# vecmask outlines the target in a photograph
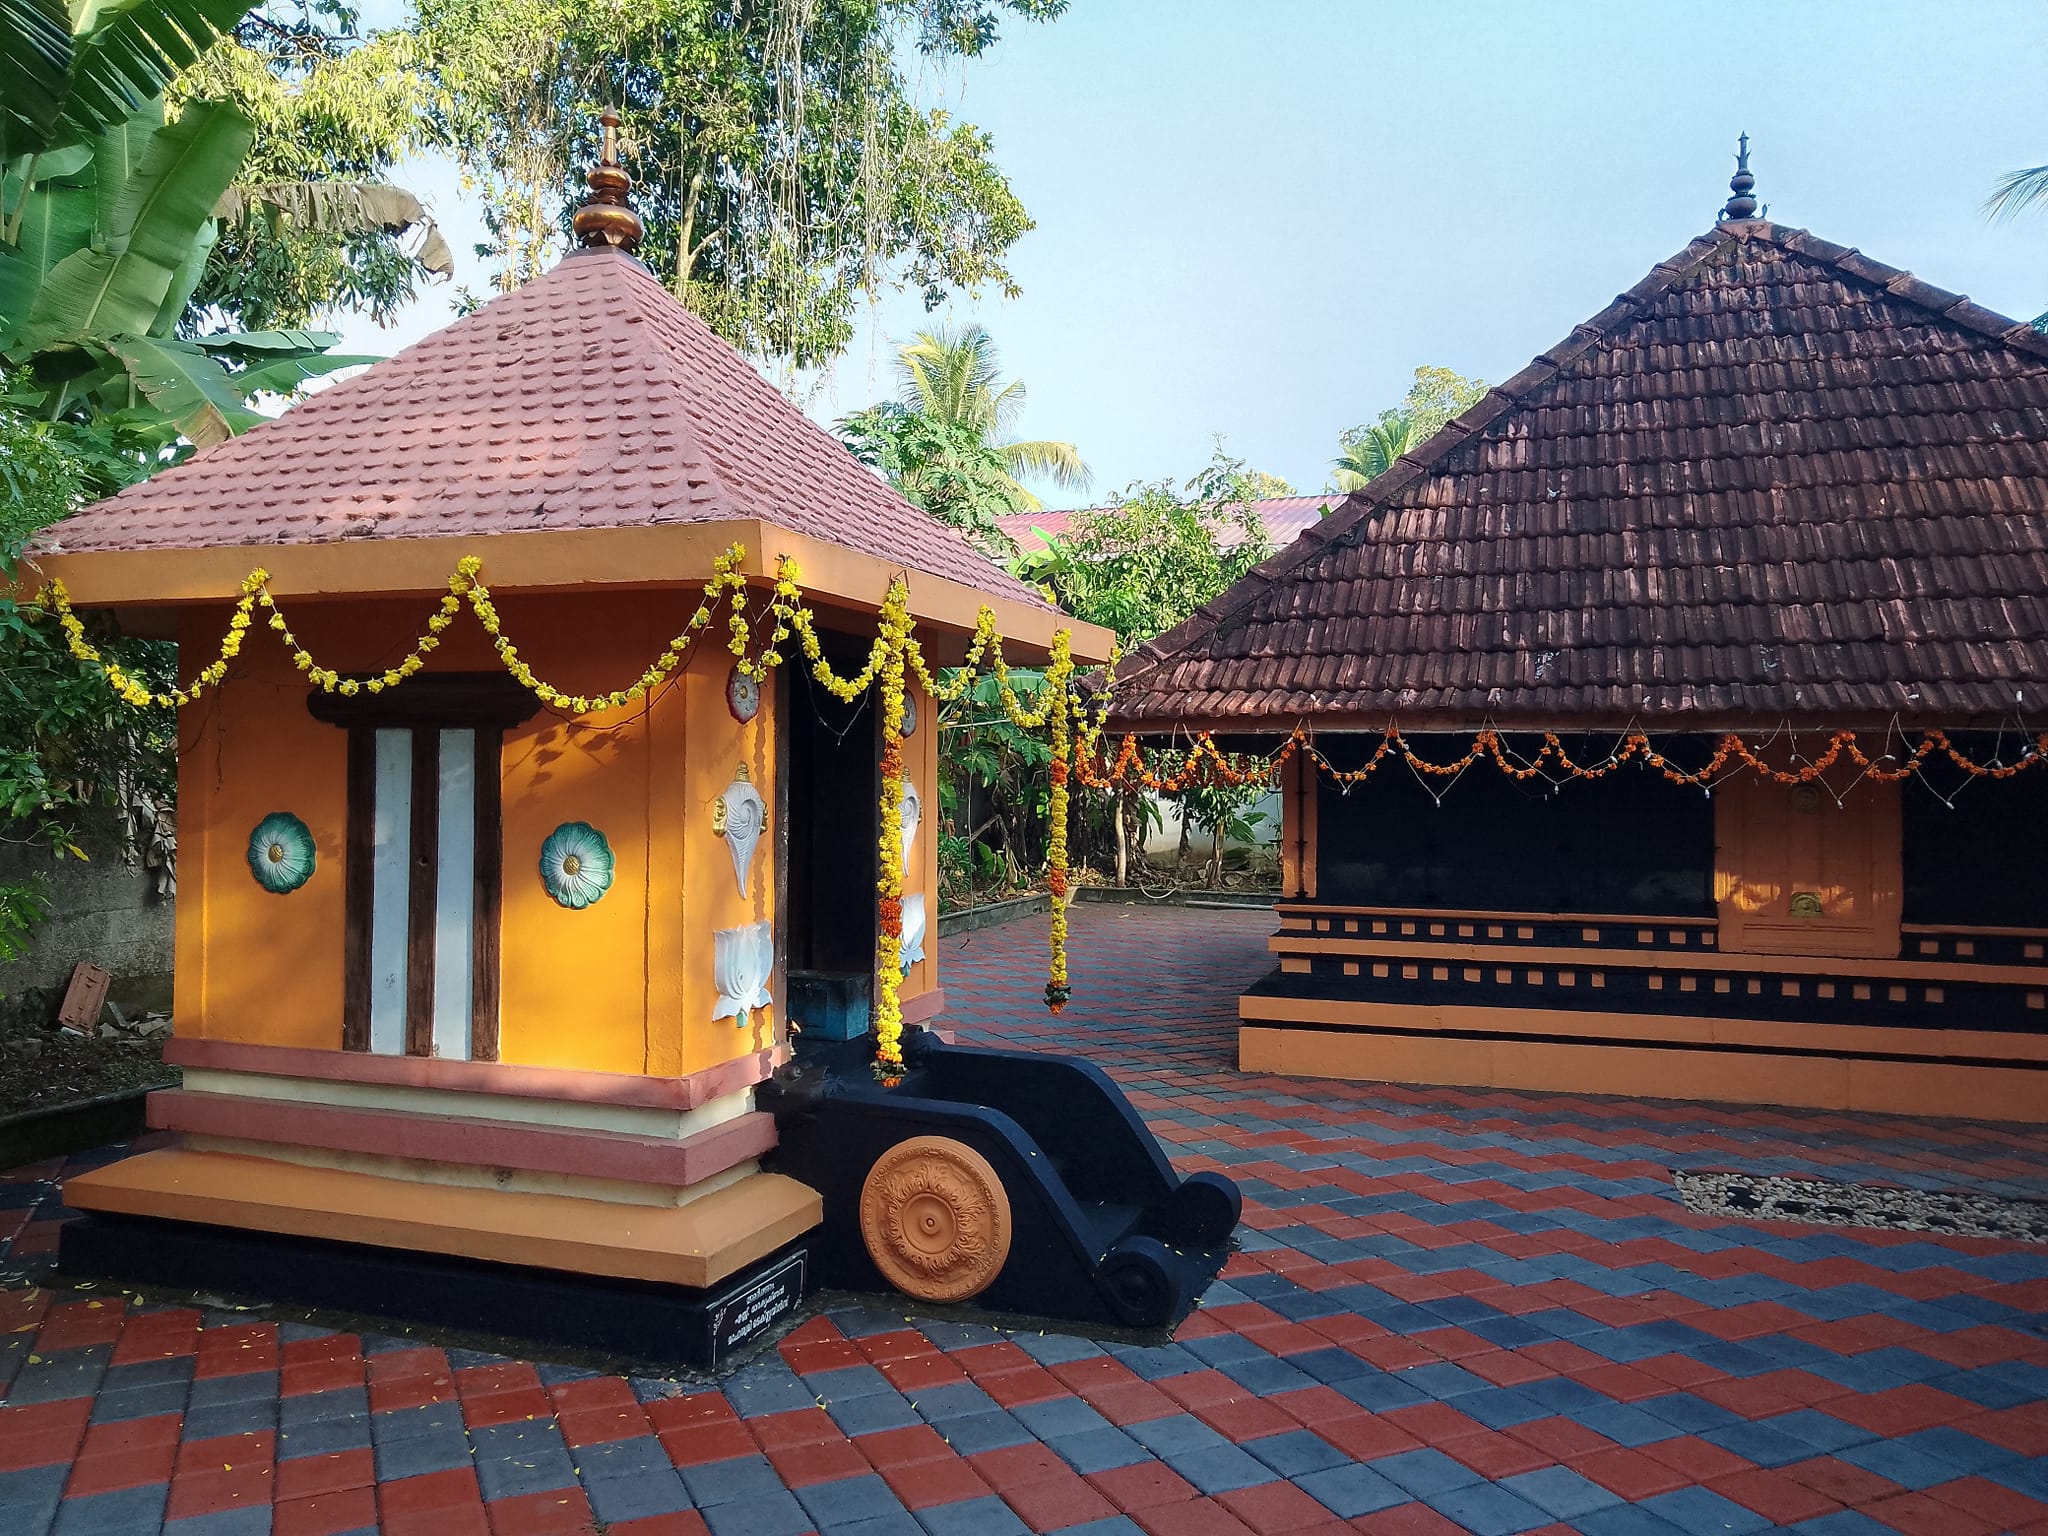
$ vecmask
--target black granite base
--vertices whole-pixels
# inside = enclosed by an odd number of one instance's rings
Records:
[[[570,1274],[481,1261],[166,1220],[97,1214],[67,1223],[60,1233],[59,1265],[62,1272],[188,1291],[217,1291],[430,1326],[490,1333],[524,1340],[707,1368],[721,1364],[787,1317],[816,1284],[806,1241],[787,1246],[704,1290]]]

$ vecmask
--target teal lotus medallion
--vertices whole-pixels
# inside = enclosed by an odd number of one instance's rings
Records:
[[[253,830],[247,852],[248,863],[255,880],[268,891],[278,894],[290,893],[305,884],[315,871],[316,853],[313,838],[306,824],[294,814],[274,811],[261,820]]]
[[[585,822],[570,822],[557,827],[543,843],[540,861],[541,876],[547,893],[562,907],[581,910],[598,901],[611,886],[614,874],[614,855],[603,833]]]

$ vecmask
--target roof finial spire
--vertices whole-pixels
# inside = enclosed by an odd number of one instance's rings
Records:
[[[1757,217],[1759,205],[1753,194],[1755,179],[1748,169],[1749,140],[1745,131],[1739,137],[1736,171],[1729,183],[1731,194],[1720,213],[1718,221],[1747,220]]]
[[[631,179],[618,163],[617,131],[621,120],[616,112],[608,110],[601,115],[603,134],[600,162],[586,175],[592,196],[574,215],[571,224],[579,244],[585,248],[615,247],[631,254],[645,234],[644,224],[629,202]]]

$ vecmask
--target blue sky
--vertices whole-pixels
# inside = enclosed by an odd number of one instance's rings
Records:
[[[2037,76],[2048,47],[2048,5],[1967,0],[1685,4],[1596,0],[1308,3],[1304,0],[1075,0],[1066,18],[1046,26],[1012,25],[993,57],[921,73],[926,98],[982,125],[1037,226],[1012,252],[1022,298],[954,303],[943,318],[983,322],[1030,395],[1019,435],[1072,439],[1097,473],[1092,494],[1042,489],[1049,506],[1090,500],[1135,480],[1192,474],[1221,434],[1230,452],[1309,491],[1322,487],[1338,432],[1398,400],[1419,363],[1504,379],[1710,225],[1725,193],[1737,133],[1749,132],[1759,193],[1774,220],[1812,230],[2017,317],[2048,310],[2048,212],[1991,225],[1980,206],[2002,171],[2048,160],[2048,118]],[[889,392],[888,343],[928,319],[917,301],[891,296],[870,310],[855,348],[806,393],[805,408],[823,422]],[[420,165],[400,177],[433,202],[464,257],[478,227],[447,167]],[[349,349],[388,353],[447,316],[436,289],[393,332],[351,327]]]

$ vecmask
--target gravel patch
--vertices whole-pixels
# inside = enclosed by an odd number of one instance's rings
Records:
[[[1699,1214],[1826,1225],[1873,1227],[2043,1243],[2048,1243],[2048,1202],[2011,1199],[1964,1191],[1930,1191],[1893,1186],[1840,1183],[1822,1179],[1749,1175],[1736,1172],[1679,1171],[1673,1177],[1684,1206]]]

